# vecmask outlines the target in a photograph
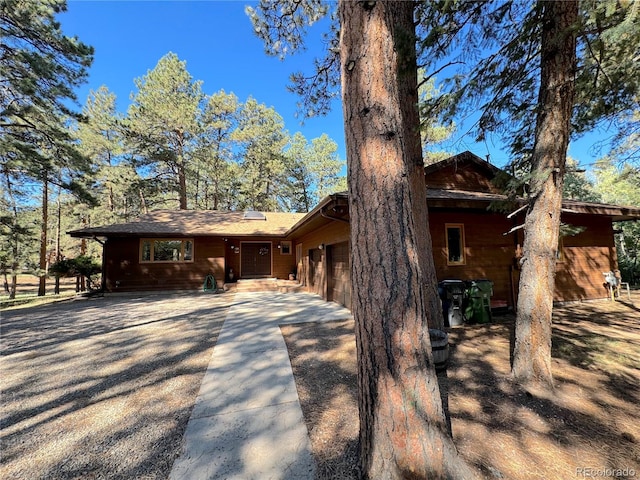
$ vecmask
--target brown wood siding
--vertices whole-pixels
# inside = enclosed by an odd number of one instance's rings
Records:
[[[475,164],[471,163],[460,163],[448,166],[435,172],[430,173],[426,178],[426,183],[428,188],[463,190],[491,193],[502,193],[492,184],[491,180],[487,178],[487,173]]]
[[[612,222],[607,217],[597,217],[563,214],[562,222],[585,228],[582,232],[574,236],[566,236],[562,238],[562,255],[556,265],[556,278],[555,301],[562,301],[592,299],[607,297],[607,292],[604,282],[603,272],[608,272],[617,268],[615,247]]]
[[[296,261],[295,248],[292,246],[289,254],[282,254],[280,249],[276,248],[280,241],[274,241],[273,260],[273,276],[280,279],[288,279],[290,273],[296,272]]]
[[[351,308],[351,293],[350,270],[350,254],[348,242],[327,246],[328,270],[328,300],[336,302],[348,308]]]
[[[327,300],[328,297],[327,286],[326,249],[320,250],[317,248],[322,244],[328,246],[349,241],[349,224],[339,221],[329,221],[325,225],[306,235],[292,239],[295,248],[300,244],[302,249],[302,257],[297,267],[298,279],[307,291],[320,295]],[[315,257],[315,261],[310,261],[310,250]]]
[[[105,246],[106,287],[109,292],[184,289],[200,289],[207,274],[213,273],[220,285],[227,280],[225,276],[232,267],[237,279],[240,272],[240,255],[232,247],[240,247],[243,241],[271,242],[272,248],[272,276],[284,280],[297,268],[297,279],[310,291],[327,299],[344,294],[335,292],[336,286],[331,279],[335,273],[327,262],[327,249],[349,241],[349,225],[344,222],[327,220],[326,224],[304,236],[292,238],[291,255],[283,255],[277,247],[281,240],[268,237],[240,237],[224,239],[220,237],[194,237],[194,261],[182,263],[140,263],[139,258],[140,242],[138,238],[110,238]],[[430,210],[430,226],[437,280],[452,279],[467,280],[485,278],[494,282],[493,306],[514,306],[518,277],[515,260],[515,234],[502,235],[522,220],[510,221],[503,214],[478,211],[438,210]],[[561,221],[586,229],[577,235],[562,238],[563,254],[557,264],[555,301],[594,299],[606,297],[603,272],[617,268],[612,222],[608,217],[565,214]],[[464,224],[466,264],[453,266],[447,265],[445,224],[457,223]],[[302,257],[297,265],[295,251],[301,245]],[[309,251],[316,259],[311,263]],[[318,250],[320,243],[328,247]]]
[[[213,274],[220,286],[224,277],[224,243],[222,239],[216,238],[198,238],[194,239],[194,261],[181,263],[141,263],[139,259],[140,240],[136,238],[110,238],[105,246],[106,289],[110,292],[126,291],[155,290],[192,290],[202,288],[205,277],[209,274]]]
[[[471,280],[478,279],[487,279],[492,281],[494,293],[491,302],[493,307],[506,306],[513,306],[512,281],[515,252],[515,242],[513,234],[503,235],[513,227],[513,223],[502,214],[478,211],[474,213],[461,213],[454,211],[436,211],[430,213],[429,221],[433,247],[434,260],[438,281],[449,279]],[[465,245],[465,265],[447,265],[447,257],[445,224],[458,223],[464,225]]]
[[[308,290],[322,296],[323,298],[327,299],[326,290],[325,263],[325,252],[314,248],[308,249]]]
[[[468,280],[478,278],[486,278],[494,282],[493,306],[509,305],[514,307],[519,277],[515,260],[515,245],[514,234],[502,235],[515,225],[502,214],[482,213],[462,213],[437,211],[430,213],[430,223],[434,252],[434,258],[438,280],[449,279],[457,279]],[[582,233],[562,238],[563,250],[560,260],[556,263],[556,285],[553,300],[560,301],[593,299],[606,297],[603,272],[617,268],[615,263],[616,255],[611,220],[605,217],[563,214],[562,221],[572,225],[587,228]],[[458,266],[447,266],[445,223],[463,223],[465,231],[466,264]]]

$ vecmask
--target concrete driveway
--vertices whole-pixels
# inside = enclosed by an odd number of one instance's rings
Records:
[[[350,311],[311,294],[263,292],[257,293],[138,295],[84,299],[28,309],[2,312],[0,376],[2,380],[1,445],[0,478],[209,479],[313,479],[315,467],[287,351],[279,324],[350,318]]]
[[[352,313],[338,304],[324,301],[316,295],[297,293],[256,292],[252,293],[237,293],[215,347],[184,437],[184,447],[171,472],[171,480],[217,479],[232,480],[302,480],[315,478],[315,465],[286,345],[280,329],[282,324],[327,321],[350,318]]]

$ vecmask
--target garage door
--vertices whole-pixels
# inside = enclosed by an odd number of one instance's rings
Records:
[[[348,308],[351,308],[351,292],[348,242],[328,246],[329,266],[328,271],[329,275],[328,282],[328,293],[329,299],[338,303]]]

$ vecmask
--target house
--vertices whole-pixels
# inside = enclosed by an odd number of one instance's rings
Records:
[[[271,277],[285,279],[294,271],[302,288],[347,306],[351,305],[349,267],[349,214],[347,193],[327,196],[308,214],[265,212],[174,211],[163,210],[147,214],[132,222],[70,231],[70,236],[96,239],[104,243],[103,264],[103,281],[108,292],[201,288],[205,277],[212,273],[218,282],[230,282],[238,279]],[[425,168],[429,221],[437,279],[490,279],[493,283],[492,307],[516,306],[519,274],[518,257],[521,251],[523,231],[517,227],[523,223],[522,201],[509,202],[497,186],[508,174],[469,152],[465,152]],[[613,222],[640,219],[640,208],[568,200],[563,202],[561,222],[572,226],[572,234],[561,237],[557,261],[555,300],[561,301],[603,298],[607,296],[603,273],[617,268]]]
[[[94,238],[103,243],[103,284],[106,291],[139,291],[181,289],[194,289],[202,287],[204,278],[212,273],[218,282],[232,281],[241,278],[275,277],[286,278],[296,267],[287,233],[293,223],[303,218],[305,214],[280,213],[203,211],[181,210],[159,210],[142,216],[131,222],[84,229],[68,232],[75,237]]]

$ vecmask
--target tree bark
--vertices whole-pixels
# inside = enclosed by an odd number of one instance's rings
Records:
[[[58,188],[56,203],[57,215],[56,235],[55,252],[55,261],[60,263],[61,257],[61,187]],[[54,293],[56,295],[60,294],[60,276],[56,274],[55,278]]]
[[[42,220],[40,244],[40,253],[39,264],[40,272],[39,281],[38,296],[45,296],[46,290],[47,251],[47,237],[48,215],[48,172],[44,171],[42,180],[43,184],[42,193]]]
[[[14,196],[13,189],[8,167],[5,165],[2,172],[4,177],[6,190],[9,198],[9,205],[11,212],[11,223],[12,221],[10,239],[12,256],[11,265],[11,280],[10,287],[7,283],[5,271],[5,285],[8,290],[9,298],[11,300],[15,299],[17,287],[17,276],[20,266],[18,257],[19,253],[19,225],[17,204]]]
[[[185,210],[188,208],[187,203],[187,196],[186,175],[186,171],[183,158],[177,166],[178,176],[179,200],[179,210]]]
[[[149,213],[149,211],[145,196],[142,187],[138,187],[138,192],[140,200],[142,213],[147,214]]]
[[[551,330],[555,277],[555,269],[558,249],[562,194],[567,150],[571,128],[571,116],[574,103],[576,60],[576,37],[575,30],[578,14],[578,1],[566,0],[561,2],[542,2],[543,16],[541,61],[541,77],[535,142],[532,158],[532,178],[530,184],[531,197],[525,220],[522,266],[520,278],[512,372],[516,380],[522,383],[534,382],[549,387],[553,386],[551,367]]]
[[[426,192],[419,129],[413,2],[358,2],[343,0],[339,3],[342,90],[347,150],[351,233],[351,273],[359,375],[360,459],[363,476],[372,479],[430,478],[472,478],[473,474],[458,456],[446,425],[431,351],[428,327],[441,324],[427,215]]]
[[[184,210],[188,209],[187,202],[186,168],[185,149],[185,134],[181,131],[176,131],[178,139],[176,145],[178,152],[175,166],[178,179],[179,201],[179,209]]]

